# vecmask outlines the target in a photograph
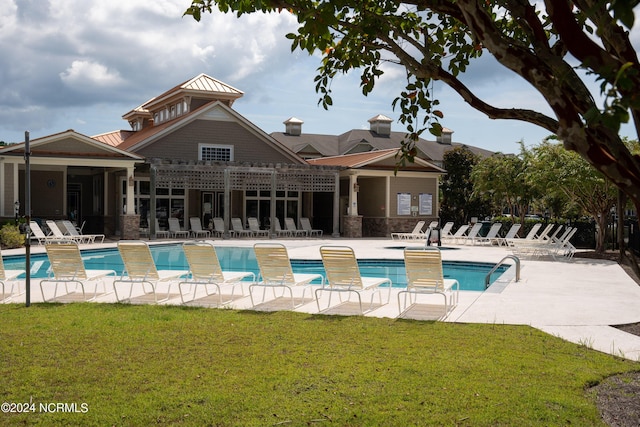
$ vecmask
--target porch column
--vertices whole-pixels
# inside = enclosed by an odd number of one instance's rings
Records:
[[[349,175],[349,184],[348,188],[349,200],[349,204],[348,215],[344,219],[344,237],[351,238],[362,238],[362,216],[358,215],[358,204],[357,200],[359,189],[357,181],[357,175],[353,175]]]
[[[276,216],[277,192],[276,194],[277,178],[276,172],[274,169],[271,173],[271,180],[270,203],[270,237],[273,238],[277,237],[275,221],[279,221]]]
[[[359,189],[357,181],[357,175],[349,175],[349,186],[348,190],[349,194],[349,207],[348,211],[350,216],[358,216],[358,207],[357,198]]]
[[[224,169],[224,173],[223,177],[224,181],[223,209],[224,210],[223,215],[224,229],[224,233],[223,238],[227,239],[229,235],[230,213],[230,194],[231,190],[230,173],[230,169]]]
[[[135,183],[134,174],[134,168],[128,166],[126,176],[126,204],[120,221],[121,227],[121,239],[134,240],[139,239],[140,233],[139,225],[140,221],[139,215],[135,214],[135,200],[134,187]],[[155,171],[152,167],[152,176]],[[150,229],[150,236],[156,236],[152,234]],[[154,191],[153,185],[151,190]]]
[[[339,172],[336,172],[335,175],[334,200],[333,201],[333,228],[332,237],[336,238],[340,236],[339,230],[340,214],[340,179]]]

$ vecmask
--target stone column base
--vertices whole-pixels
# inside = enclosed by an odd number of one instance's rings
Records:
[[[120,218],[120,235],[121,239],[126,240],[138,240],[140,237],[140,232],[139,228],[140,220],[140,215],[135,214],[131,215],[122,215]]]
[[[362,216],[343,216],[343,237],[348,238],[362,238]]]

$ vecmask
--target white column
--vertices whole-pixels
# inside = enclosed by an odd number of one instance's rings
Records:
[[[127,181],[126,190],[126,214],[131,215],[135,214],[135,208],[134,182],[135,184],[134,175],[134,168],[130,166],[127,170],[127,176],[126,183]]]
[[[388,218],[390,217],[390,196],[391,198],[390,189],[391,185],[390,184],[391,178],[392,177],[389,176],[385,177],[385,217]]]
[[[350,175],[349,178],[349,216],[358,216],[358,193],[359,189],[357,181],[357,175]]]

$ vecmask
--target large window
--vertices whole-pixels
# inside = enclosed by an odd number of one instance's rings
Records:
[[[156,190],[156,218],[160,227],[164,229],[168,229],[168,218],[173,217],[178,218],[182,226],[184,226],[185,206],[186,193],[184,189],[166,189],[160,188]],[[134,199],[135,212],[140,215],[140,228],[148,228],[150,204],[150,183],[148,179],[144,178],[142,179],[136,179],[134,189],[135,201]],[[121,183],[123,213],[126,206],[126,188],[127,182],[123,179]]]
[[[199,160],[204,161],[233,161],[233,145],[201,144],[199,144]]]

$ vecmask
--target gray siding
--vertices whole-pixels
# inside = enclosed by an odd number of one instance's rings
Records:
[[[197,120],[190,124],[137,151],[139,155],[149,158],[163,158],[177,160],[198,160],[198,143],[211,144],[230,145],[234,146],[234,162],[294,163],[293,161],[271,147],[264,141],[235,122],[208,120]]]

